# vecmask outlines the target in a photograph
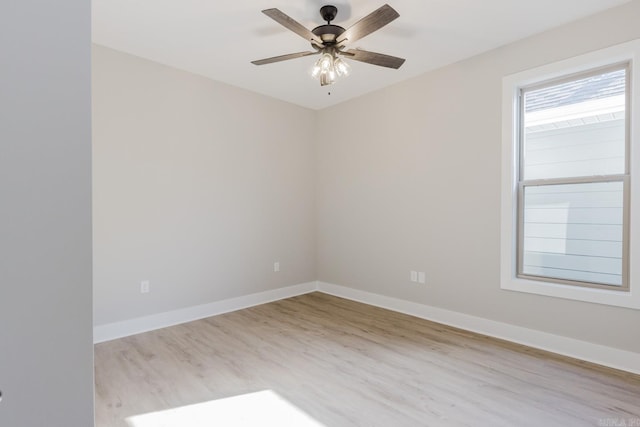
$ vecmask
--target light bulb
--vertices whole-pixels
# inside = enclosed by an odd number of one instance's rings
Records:
[[[311,70],[311,77],[316,78],[318,78],[322,70],[318,60]]]
[[[334,62],[334,66],[338,76],[342,77],[343,76],[347,77],[350,73],[351,68],[348,63],[347,63],[343,60],[341,58],[337,58]]]
[[[331,55],[327,53],[323,54],[320,60],[320,65],[323,70],[327,70],[333,66],[333,59]]]

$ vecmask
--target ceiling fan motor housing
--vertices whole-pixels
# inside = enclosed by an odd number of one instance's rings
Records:
[[[336,40],[338,36],[345,32],[344,28],[340,26],[330,24],[326,24],[317,27],[312,30],[312,33],[320,37],[324,44],[327,45],[335,44]]]

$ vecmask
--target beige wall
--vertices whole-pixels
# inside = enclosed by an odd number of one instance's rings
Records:
[[[315,216],[314,157],[311,133],[315,122],[314,112],[99,46],[93,46],[93,82],[94,274],[95,325],[99,325],[249,294],[315,280]],[[140,291],[140,280],[150,280],[151,293],[142,295]],[[273,261],[280,261],[281,272],[273,273]]]
[[[500,259],[501,99],[503,76],[544,64],[640,37],[640,1],[635,1],[624,6],[444,68],[392,87],[320,112],[318,116],[318,129],[325,123],[341,123],[339,138],[322,138],[317,141],[318,183],[318,280],[328,282],[631,351],[640,352],[639,315],[638,311],[500,290]],[[428,286],[409,282],[409,270],[426,271]]]
[[[46,1],[42,0],[27,0],[2,3],[0,16],[0,389],[3,395],[0,404],[0,427],[88,427],[93,425],[93,365],[91,275],[92,255],[91,230],[91,205],[90,2],[83,0]]]

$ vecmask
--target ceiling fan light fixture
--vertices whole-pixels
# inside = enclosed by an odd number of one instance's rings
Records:
[[[321,86],[329,85],[334,83],[337,77],[345,77],[349,75],[350,71],[350,66],[341,58],[336,55],[334,51],[324,51],[319,59],[315,63],[311,70],[310,75],[314,78],[320,80]]]

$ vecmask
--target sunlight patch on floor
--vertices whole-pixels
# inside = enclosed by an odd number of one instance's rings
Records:
[[[295,427],[325,427],[291,403],[271,390],[257,392],[155,412],[133,416],[126,419],[130,427],[210,427],[214,426],[245,427],[259,426],[264,427]]]

